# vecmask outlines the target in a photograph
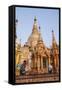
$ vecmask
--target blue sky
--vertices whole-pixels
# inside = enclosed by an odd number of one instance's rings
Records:
[[[44,42],[47,47],[50,47],[52,43],[52,30],[53,30],[55,35],[56,41],[59,45],[59,10],[57,9],[47,9],[43,8],[45,9],[39,8],[41,9],[37,8],[25,8],[21,7],[20,9],[20,7],[16,7],[16,18],[18,21],[16,28],[16,33],[19,40],[20,38],[22,46],[25,42],[26,42],[32,31],[34,20],[35,15],[37,18],[37,22],[38,28],[40,25],[41,29],[41,31],[40,29],[42,37]]]

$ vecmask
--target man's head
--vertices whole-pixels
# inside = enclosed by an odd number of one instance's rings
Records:
[[[26,66],[27,63],[25,59],[23,62],[23,64]]]

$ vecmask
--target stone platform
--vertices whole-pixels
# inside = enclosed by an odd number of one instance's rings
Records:
[[[29,83],[42,82],[55,81],[59,81],[59,74],[35,74],[31,75],[26,75],[20,76],[16,76],[16,83]]]

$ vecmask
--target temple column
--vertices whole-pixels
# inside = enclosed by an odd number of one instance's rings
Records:
[[[16,66],[20,63],[20,54],[18,53],[16,57]],[[16,69],[16,75],[20,75],[20,70],[16,67],[15,67]]]
[[[34,67],[34,58],[32,56],[31,60],[32,58],[31,63],[31,68],[33,71]]]
[[[56,67],[56,55],[54,59],[55,65],[55,69]]]
[[[40,70],[40,59],[38,55],[37,67],[38,73]]]
[[[43,71],[43,57],[41,55],[41,64],[40,62],[41,66],[41,71]]]
[[[58,55],[56,53],[55,57],[55,61],[54,59],[55,63],[55,69],[57,73],[59,69],[59,64]]]
[[[19,62],[19,54],[17,54],[16,59],[16,66]]]
[[[56,56],[54,54],[53,59],[53,64],[54,62],[53,68],[53,72],[56,73]]]
[[[35,62],[33,57],[33,70],[35,67]]]
[[[58,73],[59,69],[59,59],[58,52],[55,48],[54,53],[54,72],[57,73]]]
[[[50,62],[50,58],[49,56],[48,64],[50,65],[51,63]]]
[[[56,56],[56,64],[57,74],[59,70],[59,62],[58,53]]]
[[[54,60],[55,68],[55,73],[56,71],[56,57]]]
[[[35,70],[37,67],[37,63],[36,54],[35,57]]]

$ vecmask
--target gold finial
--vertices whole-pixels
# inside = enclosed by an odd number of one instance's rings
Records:
[[[41,27],[39,25],[39,41],[40,39],[43,43],[43,41],[41,33]]]
[[[53,41],[55,41],[54,32],[52,29],[52,37]]]
[[[56,42],[54,34],[54,31],[52,29],[52,45],[55,46],[56,46],[57,43]]]
[[[33,30],[33,31],[37,31],[37,20],[35,15],[34,19]]]
[[[37,20],[35,15],[34,20],[35,23]]]

